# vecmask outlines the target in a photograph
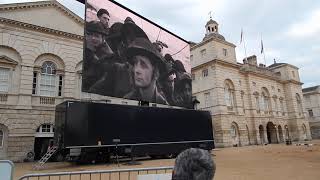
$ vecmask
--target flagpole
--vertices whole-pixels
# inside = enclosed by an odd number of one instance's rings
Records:
[[[245,58],[247,61],[247,54],[245,42],[243,39],[244,43],[243,42],[244,46],[245,54]]]
[[[241,29],[241,38],[240,45],[243,40],[243,42],[245,54],[245,59],[247,62],[247,54],[245,42],[244,37],[243,29]]]
[[[266,63],[265,53],[262,39],[262,32],[261,34],[261,41],[262,51],[264,59],[265,66],[267,66]]]

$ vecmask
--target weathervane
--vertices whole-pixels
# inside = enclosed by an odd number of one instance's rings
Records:
[[[211,20],[212,18],[212,11],[209,11],[209,16]]]

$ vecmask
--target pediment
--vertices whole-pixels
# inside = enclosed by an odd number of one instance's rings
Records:
[[[9,65],[14,67],[19,64],[18,63],[18,62],[4,55],[0,55],[0,64],[4,64]]]
[[[83,36],[83,32],[84,22],[81,18],[65,7],[56,1],[54,0],[52,1],[45,1],[35,2],[21,3],[9,4],[1,5],[0,10],[0,17],[30,24],[34,25],[48,28],[60,31]]]

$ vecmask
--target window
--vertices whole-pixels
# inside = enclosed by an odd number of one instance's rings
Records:
[[[6,68],[1,68],[0,66],[0,92],[8,92],[9,90],[9,81],[10,73],[10,69]]]
[[[223,51],[223,55],[226,56],[227,56],[227,49],[224,48]]]
[[[252,84],[255,88],[256,84],[255,81],[254,83],[253,81]]]
[[[4,134],[2,130],[0,130],[0,147],[4,146],[3,145],[4,139]]]
[[[260,107],[259,96],[255,96],[256,106],[256,110],[259,114],[260,112]]]
[[[192,76],[192,80],[195,80],[195,74],[190,75]]]
[[[311,109],[308,110],[309,117],[313,117],[314,115],[313,114],[313,110]]]
[[[234,104],[235,106],[234,101],[234,90],[232,84],[229,83],[231,82],[226,82],[225,84],[224,91],[225,101],[226,105],[229,109],[233,109]]]
[[[56,68],[55,64],[49,61],[47,61],[43,63],[41,71],[40,86],[40,95],[43,96],[49,96],[51,97],[56,96]]]
[[[283,101],[281,98],[279,101],[280,102],[280,106],[282,114],[284,115],[285,111]]]
[[[292,71],[292,75],[295,79],[295,73],[296,72]]]
[[[42,125],[42,132],[50,132],[51,126],[52,125],[45,124],[47,125]]]
[[[49,124],[44,124],[40,126],[37,130],[37,132],[42,133],[53,133],[54,131],[53,125]]]
[[[298,107],[298,112],[300,116],[303,112],[302,103],[302,102],[299,94],[297,92],[296,97],[296,99]]]
[[[202,69],[202,75],[203,77],[207,77],[208,75],[208,69],[204,69],[203,71]]]
[[[266,93],[262,93],[261,100],[261,108],[259,108],[265,111],[269,111],[269,98],[264,94]]]
[[[193,55],[190,56],[190,61],[193,61]]]
[[[56,66],[53,62],[49,61],[45,61],[42,66],[40,72],[34,72],[33,75],[32,90],[32,94],[38,94],[41,96],[53,97],[58,96],[62,96],[63,94],[63,84],[64,86],[63,79],[63,75],[61,74],[57,74],[57,70]],[[37,79],[40,78],[39,80]]]
[[[276,98],[272,99],[274,100],[274,105],[276,113],[279,113],[276,111],[279,111],[278,106],[277,99]]]
[[[32,94],[36,94],[37,88],[37,77],[38,73],[37,72],[33,72],[33,81],[32,90]]]
[[[59,98],[61,95],[62,97],[62,92],[63,78],[61,74],[59,77],[58,93]]]
[[[205,100],[205,107],[209,107],[211,103],[210,102],[210,92],[204,94]]]
[[[279,94],[281,91],[279,88],[278,90]]]
[[[204,57],[206,54],[206,49],[204,49],[200,51],[202,57]]]

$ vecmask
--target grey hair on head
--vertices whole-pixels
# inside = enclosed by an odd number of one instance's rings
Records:
[[[173,171],[172,180],[212,180],[214,176],[216,168],[215,164],[212,158],[210,153],[206,150],[195,148],[191,148],[186,150],[179,154],[175,161],[175,165]]]

